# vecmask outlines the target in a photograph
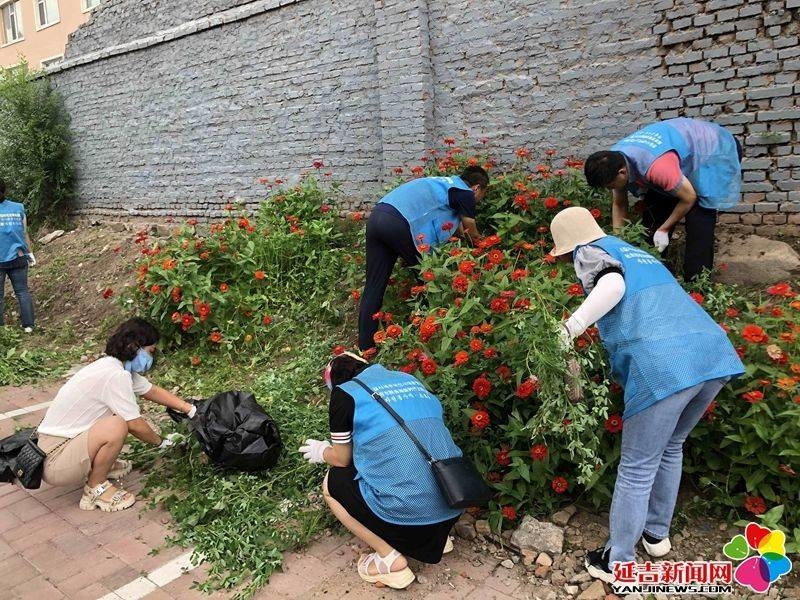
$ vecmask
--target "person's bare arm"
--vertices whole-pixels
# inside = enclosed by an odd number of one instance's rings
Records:
[[[613,199],[612,204],[612,227],[614,232],[619,232],[628,218],[628,195],[626,190],[620,190],[614,189],[612,192]]]
[[[668,232],[688,213],[697,201],[697,195],[695,190],[687,178],[684,176],[674,195],[679,200],[670,216],[657,228],[662,231]]]
[[[186,414],[189,413],[193,405],[185,401],[171,392],[153,384],[149,391],[141,396],[142,397],[157,404],[173,409]]]
[[[323,457],[326,463],[335,467],[348,467],[352,462],[352,443],[344,444],[333,444],[324,450]]]
[[[128,431],[129,433],[140,440],[157,446],[162,443],[162,438],[155,432],[153,430],[144,418],[140,417],[129,421],[127,421]]]
[[[480,238],[480,233],[477,227],[476,221],[474,218],[466,217],[462,217],[459,230],[465,238],[471,245],[475,245]]]

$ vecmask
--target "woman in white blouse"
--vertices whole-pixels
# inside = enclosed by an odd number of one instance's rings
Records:
[[[161,438],[141,415],[137,401],[137,395],[161,405],[175,409],[193,418],[196,408],[164,389],[152,384],[141,375],[152,367],[156,344],[160,337],[158,330],[146,320],[136,317],[123,322],[108,339],[104,356],[78,371],[60,389],[38,428],[39,446],[47,454],[42,477],[47,484],[58,486],[86,483],[79,507],[85,510],[119,511],[132,506],[136,500],[134,495],[110,483],[108,479],[117,479],[131,471],[130,462],[117,460],[128,433],[152,445],[164,447],[172,444],[171,440]]]

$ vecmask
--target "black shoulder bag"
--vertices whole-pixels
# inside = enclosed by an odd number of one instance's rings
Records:
[[[488,503],[492,496],[491,491],[470,461],[464,457],[452,457],[439,460],[434,459],[414,434],[410,430],[403,419],[380,395],[358,379],[352,379],[357,383],[387,410],[421,452],[431,467],[441,492],[451,508],[461,509]]]

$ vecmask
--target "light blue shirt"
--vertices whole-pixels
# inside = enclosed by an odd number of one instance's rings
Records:
[[[29,251],[27,244],[25,233],[25,210],[23,204],[6,199],[0,202],[0,262],[6,262],[11,261],[17,258],[19,250],[27,254]]]

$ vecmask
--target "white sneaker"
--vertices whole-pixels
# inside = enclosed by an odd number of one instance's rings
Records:
[[[644,536],[640,539],[645,550],[651,557],[658,558],[663,557],[671,551],[672,548],[669,536],[655,543],[649,543]]]
[[[33,331],[33,327],[25,327],[24,330],[25,333],[32,333]]]

